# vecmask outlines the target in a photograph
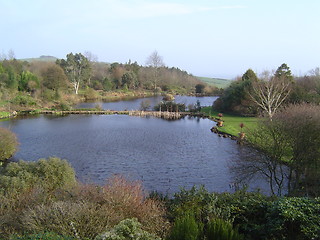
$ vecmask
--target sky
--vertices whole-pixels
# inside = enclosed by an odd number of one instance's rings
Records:
[[[16,59],[38,57],[42,55],[50,55],[59,58],[64,58],[70,52],[76,53],[88,51],[97,56],[99,61],[124,63],[130,61],[136,61],[141,65],[145,65],[148,57],[156,50],[162,58],[167,67],[177,67],[196,76],[225,78],[232,79],[243,74],[246,70],[250,68],[259,74],[266,70],[274,70],[283,63],[287,64],[295,75],[300,76],[307,74],[309,70],[320,66],[320,0],[170,0],[35,0],[0,0],[0,53],[4,54],[13,49]]]

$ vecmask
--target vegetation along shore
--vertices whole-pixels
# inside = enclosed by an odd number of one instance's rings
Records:
[[[185,114],[208,117],[216,121],[213,125],[217,132],[235,136],[249,147],[237,146],[248,155],[231,169],[238,176],[238,183],[261,176],[268,181],[270,192],[268,196],[258,192],[248,192],[246,188],[237,187],[235,192],[209,192],[203,187],[194,187],[190,189],[182,189],[169,197],[157,192],[145,193],[142,183],[128,180],[118,175],[112,177],[103,185],[83,183],[77,181],[75,171],[67,161],[56,157],[30,161],[11,162],[10,158],[16,153],[19,143],[17,136],[8,129],[0,128],[0,239],[166,239],[171,240],[190,239],[320,239],[320,150],[320,73],[318,67],[302,78],[293,76],[289,67],[284,63],[273,72],[265,72],[258,76],[251,68],[231,83],[224,81],[223,89],[208,84],[211,80],[206,78],[206,83],[180,69],[166,67],[158,53],[154,51],[147,60],[146,66],[140,66],[136,62],[118,63],[98,63],[90,54],[70,53],[65,58],[52,61],[23,61],[12,58],[5,58],[0,61],[0,118],[6,118],[22,113],[85,113],[103,114],[120,113],[140,116],[166,114],[168,119],[179,118]],[[145,102],[139,111],[105,111],[99,108],[74,110],[72,106],[77,103],[90,100],[109,101],[132,97],[145,97],[163,94],[164,100],[154,107],[154,111],[145,111],[149,104]],[[171,97],[176,94],[187,95],[220,95],[213,105],[203,108],[196,104],[191,106],[175,103]]]

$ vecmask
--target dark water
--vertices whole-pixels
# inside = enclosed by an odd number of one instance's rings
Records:
[[[20,159],[31,161],[52,156],[56,156],[68,160],[75,169],[78,177],[82,181],[102,184],[106,179],[114,174],[122,174],[133,180],[142,180],[146,190],[156,190],[165,193],[171,193],[177,191],[183,186],[189,188],[194,185],[204,184],[211,191],[231,191],[229,184],[233,182],[234,178],[230,172],[228,166],[232,160],[241,159],[241,147],[229,139],[221,138],[210,132],[213,122],[207,119],[186,118],[178,121],[169,121],[153,118],[144,118],[121,115],[69,115],[64,117],[40,116],[35,118],[17,119],[0,122],[0,126],[9,128],[18,135],[20,143],[20,149],[15,156],[15,160]]]
[[[161,102],[163,97],[161,96],[157,96],[155,97],[143,98],[135,99],[127,101],[107,102],[84,103],[79,104],[74,108],[92,108],[98,105],[99,105],[105,110],[115,110],[119,111],[124,110],[139,110],[141,107],[141,102],[146,100],[149,101],[150,105],[150,110],[152,110],[154,106]],[[212,106],[213,102],[218,98],[216,97],[204,97],[182,96],[175,96],[175,100],[173,100],[177,103],[184,103],[187,107],[191,104],[196,104],[198,100],[199,101],[201,106]]]
[[[156,118],[143,118],[124,115],[77,115],[59,116],[41,115],[37,117],[17,118],[0,122],[0,127],[7,127],[17,134],[20,143],[20,147],[13,160],[23,159],[29,161],[33,161],[51,156],[56,156],[68,160],[75,169],[78,178],[82,181],[103,184],[107,178],[115,174],[122,174],[132,180],[141,180],[147,190],[155,190],[165,193],[172,193],[177,191],[182,187],[190,188],[194,185],[204,185],[208,190],[221,192],[226,191],[232,191],[229,186],[234,182],[235,178],[228,168],[232,163],[245,157],[243,154],[245,146],[238,146],[234,140],[219,137],[215,134],[211,133],[210,129],[215,123],[208,119],[186,118],[175,121],[168,121]],[[126,109],[138,109],[143,98],[135,100],[110,103],[105,103],[104,108],[117,110]],[[188,104],[196,103],[199,98],[191,97],[176,98]],[[200,98],[201,105],[211,105],[215,98]],[[255,186],[266,190],[264,181],[256,181]],[[156,98],[153,103],[157,103]]]

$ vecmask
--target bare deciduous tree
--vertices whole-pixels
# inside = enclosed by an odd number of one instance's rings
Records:
[[[290,87],[291,83],[283,78],[270,77],[270,79],[258,82],[252,82],[252,92],[249,94],[254,103],[256,103],[262,110],[266,112],[270,120],[272,120],[272,118],[275,113],[286,99],[290,92]]]
[[[156,90],[157,86],[157,84],[159,76],[159,70],[160,68],[165,66],[162,56],[159,55],[157,51],[155,51],[147,58],[146,65],[153,68],[153,80],[154,90]]]

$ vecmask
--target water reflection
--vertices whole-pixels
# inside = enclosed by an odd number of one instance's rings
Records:
[[[161,96],[154,96],[156,97],[142,98],[125,101],[109,102],[82,103],[74,107],[77,108],[92,108],[97,106],[98,105],[102,107],[102,109],[107,110],[115,110],[119,111],[124,110],[140,110],[142,101],[148,101],[150,102],[150,106],[149,110],[152,110],[154,106],[161,102],[163,97]],[[175,96],[175,102],[178,103],[182,103],[186,105],[187,106],[196,104],[198,100],[199,101],[201,106],[211,106],[213,103],[217,98],[218,97],[205,97],[183,96],[177,96],[179,95]]]
[[[109,177],[114,174],[122,174],[132,179],[141,179],[147,190],[155,190],[165,193],[172,193],[177,191],[182,187],[190,188],[194,185],[204,184],[209,191],[230,191],[230,184],[234,183],[234,178],[228,167],[231,160],[242,160],[241,147],[228,138],[219,138],[209,130],[214,123],[207,119],[187,117],[176,121],[167,121],[155,118],[144,118],[121,115],[70,115],[62,117],[48,116],[40,116],[35,118],[15,119],[8,121],[0,122],[0,126],[8,127],[17,134],[20,144],[20,148],[14,159],[22,159],[30,161],[55,156],[68,160],[75,169],[78,177],[82,181],[102,184]]]

